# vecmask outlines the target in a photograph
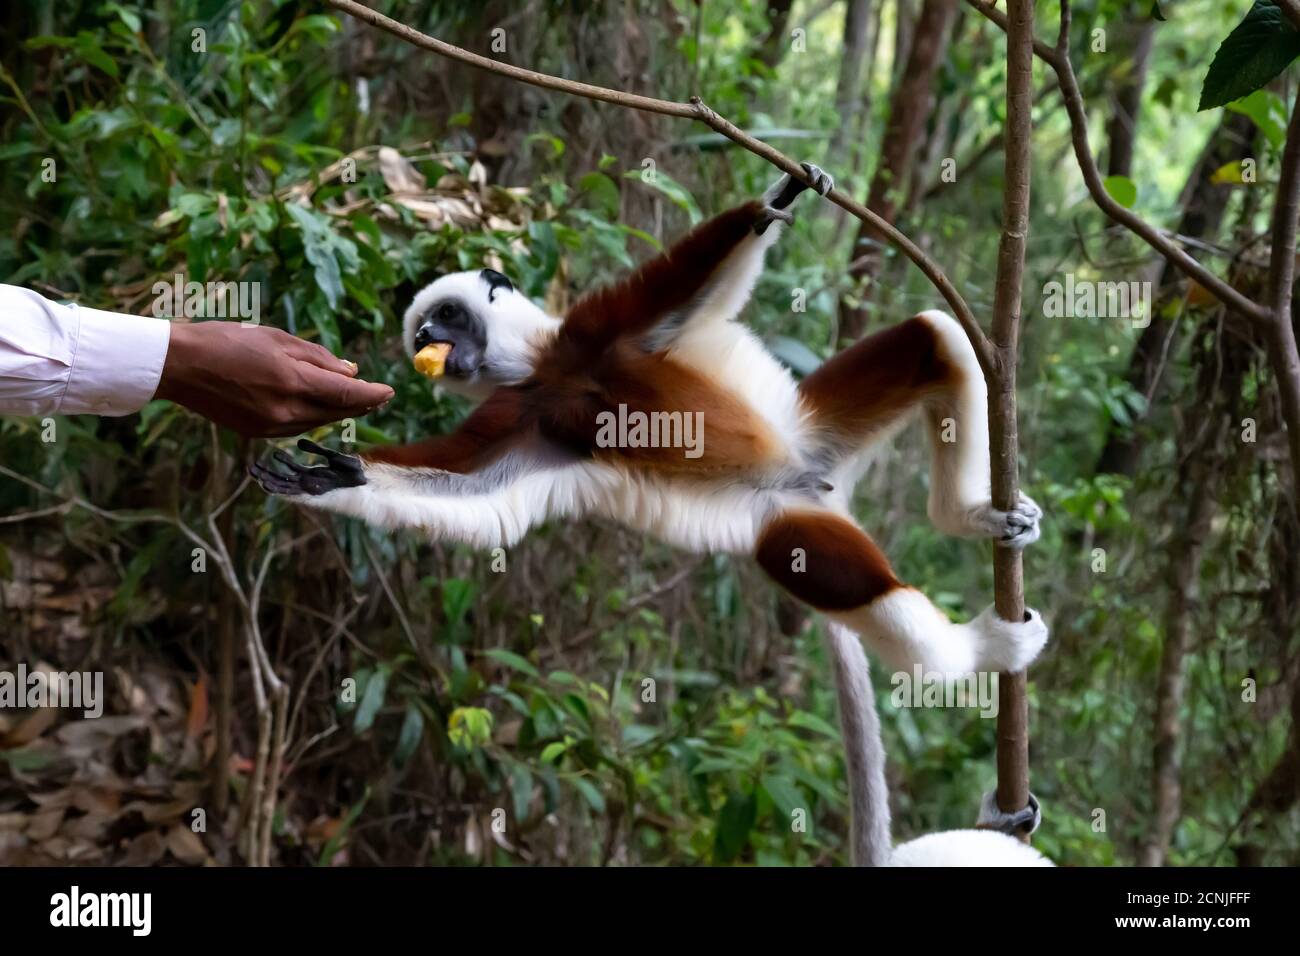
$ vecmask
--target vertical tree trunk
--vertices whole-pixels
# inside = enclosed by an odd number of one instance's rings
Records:
[[[1107,128],[1108,151],[1107,156],[1107,175],[1131,176],[1136,131],[1148,66],[1152,50],[1156,23],[1155,19],[1147,19],[1139,23],[1132,38],[1131,65],[1114,97],[1112,113]]]
[[[848,0],[846,7],[842,54],[837,84],[836,107],[840,122],[833,133],[827,152],[833,165],[842,154],[851,134],[859,125],[858,117],[865,104],[861,91],[863,68],[873,46],[877,16],[877,5],[870,0]]]
[[[1165,633],[1156,692],[1152,781],[1154,800],[1153,818],[1139,856],[1141,866],[1163,866],[1174,830],[1181,813],[1181,761],[1182,711],[1185,699],[1185,677],[1184,660],[1190,647],[1193,613],[1197,605],[1199,569],[1214,509],[1212,479],[1217,470],[1207,466],[1202,467],[1188,506],[1185,522],[1171,540],[1170,555],[1169,593],[1165,616]]]
[[[889,118],[882,140],[882,153],[870,187],[867,207],[890,223],[894,222],[910,168],[915,159],[930,108],[933,80],[947,47],[950,29],[959,0],[925,0],[917,21],[907,61],[891,98]],[[880,272],[884,237],[867,223],[861,223],[851,258],[850,278],[865,285],[855,306],[842,297],[839,306],[839,345],[844,347],[858,339],[865,329],[872,290],[869,285]]]
[[[911,47],[917,27],[917,18],[915,13],[918,0],[895,0],[895,20],[893,72],[891,87],[896,87],[901,80],[906,63],[910,55]]]
[[[996,380],[989,383],[989,416],[993,503],[1000,510],[1011,510],[1018,500],[1018,443],[1016,393],[1018,343],[1030,197],[1033,88],[1033,0],[1008,0],[1006,119],[1004,192],[991,339],[997,356]],[[1017,812],[1029,805],[1028,766],[1028,720],[1025,674],[1000,675],[997,729],[998,807],[1005,813]],[[1005,620],[1017,622],[1024,620],[1023,571],[1020,551],[994,546],[995,611]]]
[[[1200,413],[1184,417],[1176,445],[1177,462],[1175,491],[1188,488],[1184,512],[1176,516],[1168,547],[1168,589],[1153,731],[1152,787],[1153,799],[1152,821],[1138,854],[1140,866],[1163,866],[1182,810],[1181,759],[1185,697],[1185,659],[1190,649],[1198,607],[1200,570],[1227,465],[1232,455],[1230,434],[1238,415],[1234,410],[1243,390],[1245,377],[1253,370],[1251,343],[1207,324],[1199,333],[1193,360],[1197,370],[1197,386],[1190,402]]]
[[[769,24],[769,31],[762,41],[754,56],[770,69],[774,69],[784,56],[790,45],[790,39],[787,31],[793,0],[769,0],[767,12]]]

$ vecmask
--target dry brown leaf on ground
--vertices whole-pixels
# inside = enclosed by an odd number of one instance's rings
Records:
[[[57,720],[59,713],[58,708],[50,707],[44,707],[36,710],[29,716],[23,719],[0,743],[0,747],[7,749],[21,747],[35,740],[44,734]]]
[[[385,146],[378,150],[378,161],[381,174],[389,190],[394,193],[420,193],[426,190],[427,180],[412,164],[395,149]]]
[[[208,863],[211,857],[199,836],[188,827],[177,823],[169,829],[167,836],[166,845],[171,854],[181,862],[194,865]]]
[[[186,737],[192,740],[196,739],[201,735],[206,725],[209,711],[208,686],[206,673],[201,671],[198,680],[190,687],[190,696],[189,709],[186,722]]]

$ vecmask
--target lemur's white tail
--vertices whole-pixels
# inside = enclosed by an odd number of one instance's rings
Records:
[[[832,621],[826,621],[825,644],[831,663],[836,685],[851,807],[851,829],[852,859],[855,866],[884,866],[892,853],[892,842],[888,792],[885,775],[885,757],[881,740],[881,732],[867,659],[860,638],[848,628]]]

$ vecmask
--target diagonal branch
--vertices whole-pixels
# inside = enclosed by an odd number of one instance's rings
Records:
[[[1189,276],[1232,310],[1257,322],[1266,323],[1272,320],[1271,310],[1247,297],[1184,251],[1168,233],[1152,225],[1116,201],[1107,191],[1089,143],[1086,108],[1068,52],[1069,3],[1061,2],[1062,22],[1057,46],[1053,48],[1040,41],[1034,43],[1034,53],[1050,66],[1056,74],[1070,121],[1073,149],[1087,188],[1094,201],[1106,215],[1135,234],[1159,252],[1178,269]],[[1007,17],[986,0],[967,0],[968,4],[1006,32]]]
[[[470,52],[423,33],[352,0],[323,0],[327,5],[368,23],[414,45],[462,63],[538,87],[639,110],[700,121],[790,175],[806,181],[808,177],[799,164],[773,147],[749,135],[705,105],[699,97],[692,97],[688,104],[634,94],[561,78],[505,63]],[[872,225],[911,260],[945,299],[970,339],[986,377],[995,372],[995,358],[992,346],[967,303],[940,267],[902,232],[841,190],[835,188],[825,197],[858,218]]]

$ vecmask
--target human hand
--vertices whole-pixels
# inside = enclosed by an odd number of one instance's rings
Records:
[[[285,437],[345,418],[361,416],[388,401],[394,394],[389,386],[356,379],[356,366],[334,356],[325,348],[275,328],[218,321],[190,323],[173,322],[163,372],[155,397],[178,403],[224,427],[250,437]]]

